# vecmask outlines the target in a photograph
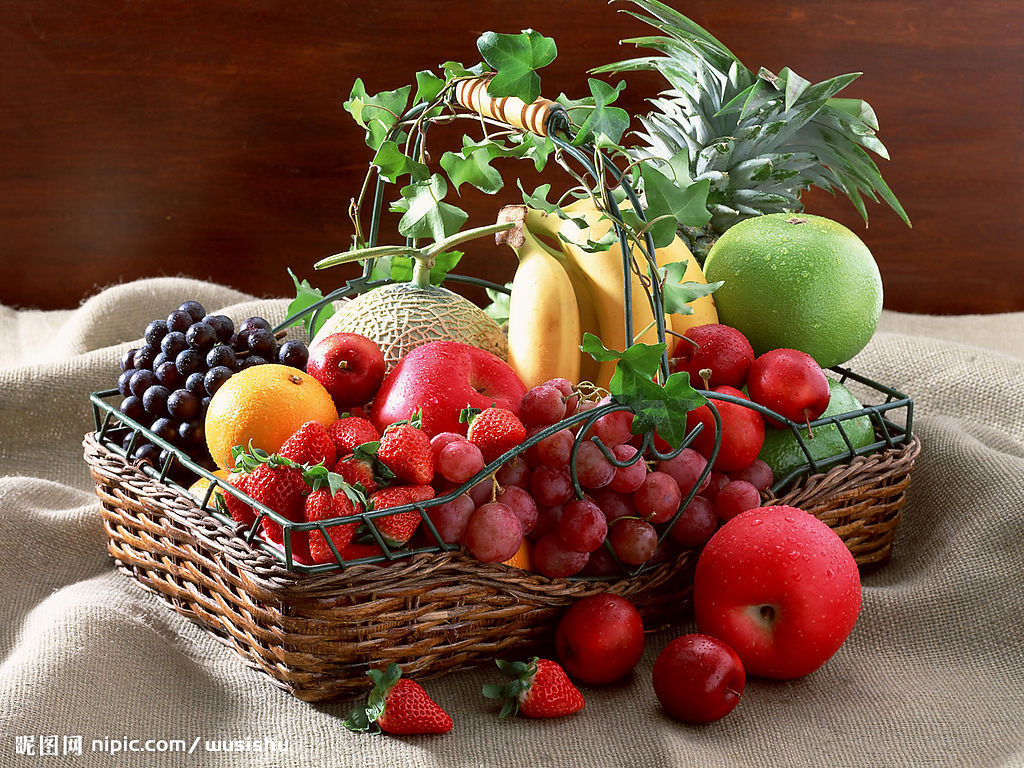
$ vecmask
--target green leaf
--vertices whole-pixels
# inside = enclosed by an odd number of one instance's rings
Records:
[[[350,113],[357,124],[367,130],[366,144],[376,151],[386,138],[389,131],[396,126],[408,102],[412,86],[407,85],[397,89],[372,95],[367,94],[361,78],[357,78],[353,85],[349,99],[343,103],[343,107]]]
[[[424,70],[416,72],[416,83],[417,89],[413,99],[413,103],[429,103],[435,99],[443,88],[446,82],[444,78],[439,77],[428,70]]]
[[[446,81],[450,81],[456,78],[467,77],[472,77],[481,75],[485,70],[484,64],[480,62],[468,68],[459,62],[452,61],[448,61],[441,65],[441,69],[445,72]]]
[[[468,214],[455,206],[442,202],[447,192],[447,185],[442,176],[435,173],[428,179],[415,182],[402,188],[401,199],[391,204],[391,211],[403,213],[398,225],[399,232],[406,237],[440,240],[457,231],[468,218]]]
[[[510,294],[490,288],[485,288],[486,295],[491,299],[491,303],[484,307],[484,312],[496,322],[500,326],[504,325],[509,321],[510,305]],[[505,288],[511,288],[511,282],[505,284]]]
[[[444,280],[449,272],[458,264],[464,253],[460,251],[452,250],[436,255],[434,264],[431,268],[429,279],[431,284],[440,285]],[[408,282],[412,280],[413,272],[413,257],[397,256],[390,260],[390,278],[397,282]]]
[[[463,147],[460,153],[445,152],[440,159],[440,164],[447,174],[458,194],[462,183],[468,183],[487,194],[493,194],[503,188],[502,175],[489,164],[494,156],[501,153],[501,148],[488,140],[477,142],[463,135]]]
[[[589,78],[588,83],[592,96],[574,100],[569,99],[562,94],[556,100],[566,108],[572,121],[579,125],[573,144],[577,146],[587,142],[599,141],[606,145],[617,145],[621,140],[623,133],[628,129],[630,120],[628,112],[620,108],[608,106],[616,100],[626,85],[625,81],[621,81],[614,87],[600,80]]]
[[[477,39],[477,46],[484,60],[497,72],[488,84],[488,94],[495,97],[517,97],[530,104],[540,96],[540,79],[535,71],[551,63],[558,54],[554,40],[527,28],[519,34],[503,34],[490,31],[484,33]]]
[[[699,227],[707,223],[712,215],[707,209],[707,198],[710,187],[710,180],[706,179],[681,187],[658,170],[650,162],[641,165],[641,174],[643,179],[647,218],[651,220],[663,216],[672,216],[652,224],[651,231],[656,247],[663,247],[671,243],[674,238],[677,224]]]
[[[550,138],[537,135],[530,132],[524,132],[510,137],[510,141],[514,144],[507,150],[507,156],[519,159],[532,160],[537,171],[543,171],[550,156],[554,151],[555,147],[553,142]]]
[[[391,183],[395,183],[399,176],[407,174],[415,181],[420,181],[429,177],[429,171],[427,166],[416,161],[404,154],[396,142],[388,140],[381,143],[370,165],[376,166],[380,176]]]
[[[687,261],[670,263],[657,270],[662,282],[661,288],[664,313],[669,314],[693,314],[691,303],[704,296],[710,295],[722,285],[723,281],[707,284],[692,282],[681,282],[686,270]]]
[[[300,281],[289,267],[287,272],[293,280],[296,292],[296,296],[287,309],[286,316],[290,316],[299,312],[322,300],[324,296],[320,290],[312,287],[307,280]],[[322,326],[334,313],[334,308],[332,304],[328,303],[321,308],[314,323],[314,311],[306,315],[302,321],[309,338],[313,338]]]
[[[582,350],[601,362],[619,360],[609,383],[609,389],[615,401],[628,406],[635,413],[631,429],[634,434],[642,434],[653,429],[674,448],[680,445],[686,434],[686,412],[704,404],[705,400],[689,383],[689,376],[684,372],[669,375],[664,387],[653,380],[658,372],[661,358],[665,350],[665,344],[648,345],[637,342],[622,352],[607,349],[594,334],[586,333],[583,339]]]

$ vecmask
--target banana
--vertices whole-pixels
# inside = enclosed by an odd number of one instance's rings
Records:
[[[523,206],[509,206],[502,210],[499,221],[518,221],[519,226],[496,235],[496,240],[512,247],[519,261],[511,287],[508,329],[508,362],[528,389],[555,377],[564,377],[574,384],[579,381],[581,356],[579,346],[581,336],[579,308],[571,280],[565,269],[522,223]]]
[[[611,228],[611,221],[602,215],[590,198],[584,198],[564,207],[565,211],[576,218],[583,217],[590,226],[581,229],[576,223],[530,208],[526,217],[527,226],[538,232],[557,239],[569,261],[581,271],[590,288],[590,295],[597,313],[600,337],[607,348],[622,350],[635,341],[651,344],[657,343],[658,339],[652,309],[646,292],[635,274],[630,279],[633,339],[625,339],[625,298],[623,287],[621,249],[618,242],[605,252],[588,253],[573,243],[599,240]],[[682,282],[707,283],[698,263],[677,236],[670,245],[655,250],[655,262],[660,269],[670,263],[688,261]],[[671,314],[666,317],[666,329],[678,334],[695,325],[718,322],[717,314],[712,297],[708,296],[693,302],[694,313],[690,315]],[[594,382],[606,388],[616,365],[612,362],[601,364]],[[647,261],[635,247],[632,258],[638,267],[647,278]],[[667,340],[670,347],[674,346],[673,340]]]
[[[527,213],[527,227],[558,237],[563,253],[589,278],[592,289],[591,294],[598,317],[603,344],[610,349],[623,350],[636,341],[652,344],[657,343],[657,330],[653,323],[653,313],[645,291],[638,278],[634,274],[630,282],[634,339],[626,339],[624,320],[625,312],[621,247],[617,242],[609,250],[588,253],[574,243],[598,240],[606,234],[611,227],[611,222],[586,198],[563,208],[571,216],[585,219],[589,227],[581,228],[574,222],[532,210]],[[602,387],[607,387],[615,366],[614,362],[601,364],[594,382]],[[646,260],[637,263],[646,274]]]
[[[569,259],[561,249],[553,247],[542,236],[535,232],[531,232],[538,244],[557,260],[568,275],[573,288],[577,303],[580,323],[580,337],[575,340],[577,351],[583,334],[590,332],[601,339],[602,333],[599,315],[593,299],[594,286],[591,277],[573,261]],[[600,364],[588,354],[580,352],[580,381],[595,382],[600,374]],[[523,225],[528,228],[527,222]]]
[[[691,282],[706,284],[706,279],[698,262],[680,238],[676,236],[670,244],[662,248],[656,249],[655,256],[659,269],[670,263],[686,261],[688,266],[679,282]],[[676,334],[682,335],[689,328],[700,325],[718,323],[718,317],[713,295],[699,298],[690,304],[693,310],[692,314],[686,315],[675,313],[667,315],[670,329]],[[670,354],[674,345],[669,339]]]

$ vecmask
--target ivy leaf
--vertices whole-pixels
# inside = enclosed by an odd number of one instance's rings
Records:
[[[431,284],[438,285],[442,283],[448,274],[458,263],[464,254],[462,251],[447,251],[437,255],[434,264],[431,269],[429,279]],[[407,282],[412,280],[413,270],[413,258],[408,256],[397,256],[391,258],[390,267],[390,278],[397,282]]]
[[[484,312],[489,316],[500,326],[506,325],[509,319],[510,305],[510,294],[490,288],[485,288],[486,295],[491,299],[491,303],[484,308]],[[511,282],[505,284],[505,288],[511,288]]]
[[[614,87],[600,80],[589,78],[588,83],[592,96],[576,100],[569,99],[563,94],[556,100],[565,107],[572,121],[580,126],[573,144],[577,146],[587,142],[599,141],[606,145],[617,145],[621,140],[623,133],[628,129],[630,120],[628,112],[620,108],[608,106],[615,101],[626,85],[624,80]]]
[[[456,78],[465,77],[472,77],[481,75],[484,71],[484,66],[482,62],[467,68],[461,62],[449,61],[441,65],[441,69],[445,74],[446,81],[450,81]]]
[[[402,188],[401,199],[391,204],[391,211],[403,214],[398,225],[399,232],[404,236],[411,238],[428,238],[435,241],[441,240],[459,230],[468,218],[468,214],[455,206],[442,202],[447,192],[447,185],[442,176],[435,173],[428,179],[415,182]]]
[[[537,135],[530,132],[524,132],[510,137],[514,145],[508,151],[506,156],[522,159],[532,160],[537,171],[543,171],[550,156],[554,151],[555,147],[553,142],[550,138]]]
[[[693,314],[691,303],[704,296],[710,295],[722,285],[723,281],[707,284],[692,282],[681,282],[685,273],[687,265],[686,261],[670,263],[657,270],[662,282],[661,286],[664,312],[668,314]]]
[[[405,109],[411,92],[411,85],[373,95],[367,94],[361,78],[357,78],[353,85],[349,98],[342,105],[352,116],[356,123],[367,130],[366,144],[376,151],[386,138],[389,131],[396,126],[402,113]]]
[[[634,414],[631,430],[634,434],[642,434],[656,428],[659,436],[674,448],[681,444],[686,434],[686,413],[704,404],[707,400],[690,385],[688,373],[681,372],[670,375],[663,386],[653,380],[658,372],[660,360],[666,344],[648,345],[637,342],[622,352],[607,349],[595,335],[587,333],[583,337],[582,350],[601,362],[618,361],[609,385],[609,390],[616,401],[630,407]]]
[[[287,272],[293,280],[296,292],[296,297],[289,305],[286,316],[290,316],[299,312],[322,300],[324,296],[320,290],[312,287],[307,280],[300,281],[289,267]],[[306,315],[302,322],[308,335],[312,339],[320,328],[334,313],[333,305],[329,303],[323,306],[319,312],[314,323],[314,311]]]
[[[427,70],[423,70],[416,73],[416,83],[417,89],[412,103],[428,103],[434,100],[443,88],[445,84],[445,79],[438,76]]]
[[[614,245],[619,243],[618,233],[614,227],[610,227],[606,233],[597,241],[588,238],[585,242],[574,241],[560,232],[558,232],[559,238],[565,242],[575,245],[587,253],[593,253],[604,252],[608,250]],[[562,218],[568,218],[563,211]]]
[[[483,58],[496,72],[487,87],[488,94],[495,97],[517,97],[530,104],[540,96],[540,79],[535,71],[551,63],[557,55],[557,48],[553,39],[544,36],[531,29],[527,29],[518,34],[504,34],[487,31],[478,38],[477,46]]]
[[[463,149],[460,153],[445,152],[440,159],[440,164],[455,187],[457,194],[463,183],[468,183],[488,194],[493,194],[502,189],[504,184],[500,173],[489,164],[494,156],[502,153],[502,148],[486,140],[475,142],[467,136],[463,136]]]
[[[672,217],[663,219],[651,225],[651,231],[656,247],[663,247],[671,243],[675,235],[677,223],[697,227],[702,226],[710,220],[711,215],[707,208],[707,198],[710,187],[710,180],[706,179],[681,187],[658,170],[649,163],[643,163],[641,169],[641,174],[643,179],[647,219],[651,220],[663,216]]]
[[[371,163],[378,168],[379,176],[392,183],[396,183],[398,177],[407,174],[415,181],[425,180],[429,175],[429,171],[426,165],[420,163],[405,155],[395,141],[386,140],[381,143]]]

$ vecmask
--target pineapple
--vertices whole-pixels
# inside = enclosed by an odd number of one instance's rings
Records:
[[[642,143],[631,150],[638,158],[673,160],[673,168],[687,167],[692,181],[708,180],[709,223],[703,227],[680,227],[680,236],[701,263],[718,236],[740,220],[765,213],[802,211],[801,193],[813,185],[833,193],[842,190],[867,222],[863,195],[877,202],[880,196],[909,226],[910,220],[866,150],[888,159],[886,149],[875,135],[878,125],[873,109],[863,100],[834,97],[860,74],[839,75],[814,85],[787,68],[776,75],[763,68],[756,74],[745,67],[728,48],[694,22],[657,0],[628,0],[650,15],[631,10],[625,12],[659,29],[664,35],[623,40],[662,54],[626,60],[594,69],[595,74],[655,69],[672,87],[651,102],[655,110],[640,120],[644,130],[636,134]]]

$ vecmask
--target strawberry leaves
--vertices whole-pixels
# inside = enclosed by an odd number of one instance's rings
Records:
[[[665,343],[653,345],[638,343],[621,352],[607,349],[595,335],[586,333],[580,348],[600,362],[618,361],[608,389],[616,401],[628,406],[635,414],[631,429],[634,434],[643,434],[653,429],[674,449],[681,445],[686,435],[686,413],[703,405],[707,400],[691,386],[687,372],[669,374],[663,386],[656,381],[659,375],[659,364],[666,347]]]

